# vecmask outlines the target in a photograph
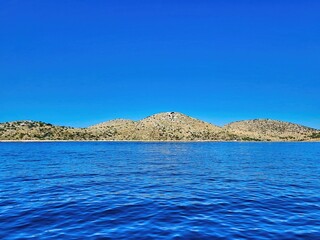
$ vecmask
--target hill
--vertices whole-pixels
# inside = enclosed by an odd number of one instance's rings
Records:
[[[99,135],[99,138],[105,139],[128,140],[203,140],[216,139],[216,134],[222,131],[220,127],[219,127],[188,116],[181,113],[173,112],[166,112],[153,115],[136,122],[135,121],[120,119],[110,121],[89,127],[90,130]]]
[[[59,126],[55,126],[51,124],[38,121],[16,121],[12,122],[0,123],[0,140],[71,140],[69,139],[76,140],[89,139],[93,136],[88,135],[86,130],[78,129],[69,127]]]
[[[228,124],[224,127],[228,132],[237,135],[242,135],[245,137],[258,140],[271,141],[299,141],[308,140],[316,137],[318,131],[315,129],[297,124],[286,122],[268,119],[256,119],[252,120],[239,121]]]
[[[92,135],[96,136],[96,139],[103,140],[130,140],[132,139],[132,135],[135,130],[136,123],[134,121],[125,119],[117,119],[105,122],[95,125],[89,127],[88,130]]]
[[[222,127],[217,126],[186,115],[178,112],[166,112],[150,116],[139,121],[135,121],[124,119],[117,119],[105,122],[86,128],[77,128],[54,125],[38,121],[20,121],[0,123],[0,140],[121,140],[164,141],[196,141],[200,140],[225,141],[320,141],[320,131],[315,129],[297,124],[268,119],[257,119],[233,122]]]
[[[168,112],[164,113],[161,113],[150,116],[137,122],[135,132],[134,138],[136,139],[149,140],[147,139],[160,140],[205,140],[216,139],[221,131],[221,128],[212,124],[193,118],[181,113],[173,112]]]

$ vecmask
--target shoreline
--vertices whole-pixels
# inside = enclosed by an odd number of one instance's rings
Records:
[[[136,142],[137,143],[309,143],[319,143],[320,141],[320,140],[310,141],[251,141],[223,140],[189,140],[184,141],[176,140],[0,140],[0,143],[44,143],[59,142],[63,143],[64,142],[107,142],[132,143]]]

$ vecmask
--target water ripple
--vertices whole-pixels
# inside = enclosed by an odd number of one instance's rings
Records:
[[[314,143],[120,143],[111,143],[0,143],[0,239],[203,239],[320,239],[320,143]]]

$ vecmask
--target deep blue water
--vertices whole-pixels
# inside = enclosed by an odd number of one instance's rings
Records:
[[[314,239],[320,239],[320,143],[126,143],[84,142],[82,143],[0,143],[0,239]]]

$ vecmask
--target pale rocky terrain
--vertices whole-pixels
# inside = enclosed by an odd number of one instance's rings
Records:
[[[166,112],[153,115],[139,121],[135,121],[124,119],[116,119],[85,128],[77,128],[58,126],[42,122],[32,121],[24,121],[8,122],[0,124],[0,140],[130,140],[153,141],[253,141],[320,141],[320,131],[315,129],[296,124],[267,119],[261,119],[240,121],[231,123],[221,127],[190,117],[181,113],[173,112]]]
[[[207,123],[180,113],[170,112],[166,113],[162,113],[150,116],[137,122],[136,123],[134,134],[134,138],[137,139],[142,138],[140,139],[144,140],[152,139],[157,140],[206,140],[219,138],[218,134],[221,132],[221,128],[212,124]]]
[[[251,120],[239,121],[228,124],[224,127],[228,132],[237,135],[242,135],[251,138],[259,140],[280,141],[300,141],[317,138],[317,133],[319,136],[319,131],[308,127],[297,124],[286,122],[268,119],[255,119]]]
[[[89,131],[99,139],[102,140],[129,140],[133,139],[132,136],[134,134],[136,122],[132,121],[133,120],[121,119],[116,119],[109,121],[105,122],[89,127],[88,130]]]
[[[222,128],[190,117],[181,113],[171,112],[161,113],[153,115],[139,121],[135,121],[120,119],[110,121],[89,127],[89,128],[95,135],[99,135],[100,139],[132,140],[209,140],[213,140],[219,138]]]

